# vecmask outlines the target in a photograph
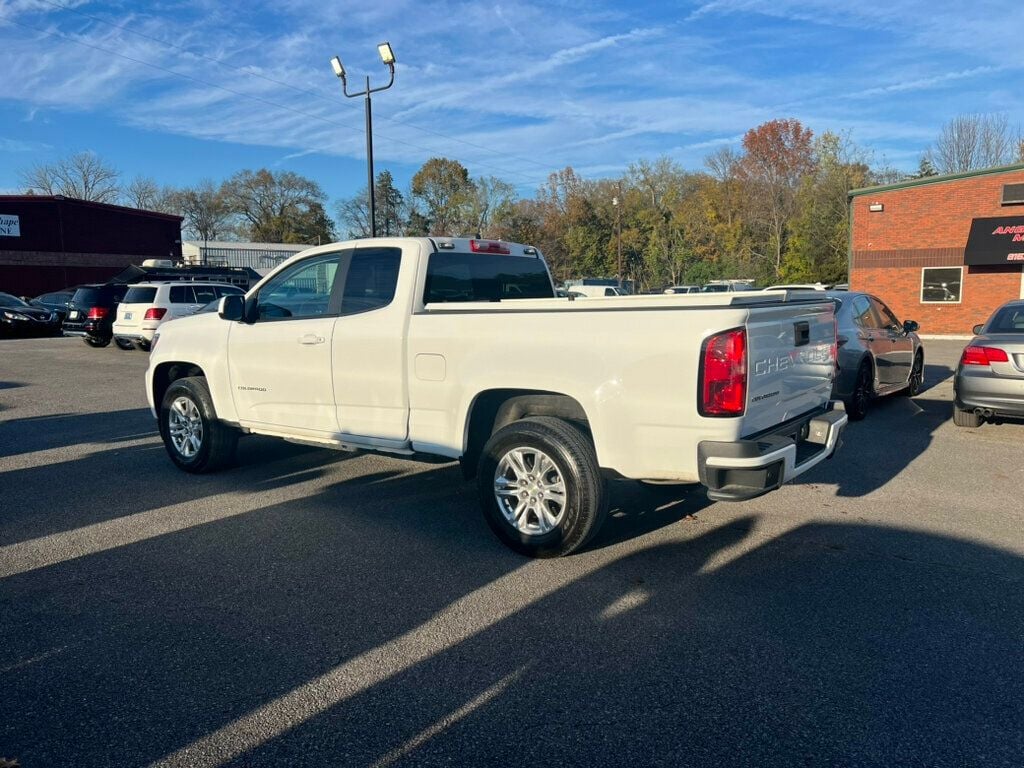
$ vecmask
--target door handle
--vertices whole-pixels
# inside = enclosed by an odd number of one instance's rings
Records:
[[[298,339],[299,343],[303,345],[314,345],[324,343],[326,338],[309,333],[303,336]]]

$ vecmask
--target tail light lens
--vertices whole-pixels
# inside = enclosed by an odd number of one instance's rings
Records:
[[[981,346],[967,346],[962,353],[961,362],[962,365],[974,365],[987,366],[995,362],[1010,362],[1006,352],[1000,348]]]
[[[735,329],[709,337],[702,346],[699,413],[703,416],[737,416],[744,414],[747,388],[747,360],[746,352],[747,342],[745,329]]]
[[[161,320],[168,310],[165,308],[155,307],[151,307],[146,310],[144,317],[145,320]]]
[[[99,320],[105,318],[109,313],[109,308],[103,307],[92,307],[88,310],[87,319],[94,320]]]

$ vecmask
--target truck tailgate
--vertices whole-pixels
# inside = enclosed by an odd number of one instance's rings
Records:
[[[747,323],[748,343],[748,391],[743,431],[746,436],[772,428],[783,422],[824,406],[829,402],[834,374],[835,321],[833,303],[826,300],[810,302],[788,302],[773,306],[752,307]]]

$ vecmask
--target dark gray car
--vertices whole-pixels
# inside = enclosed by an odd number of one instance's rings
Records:
[[[998,308],[985,324],[973,327],[975,335],[963,352],[954,377],[954,394],[955,398],[954,423],[959,426],[978,427],[984,420],[1002,417],[1024,417],[1024,301],[1011,301]]]
[[[900,392],[914,397],[920,390],[923,382],[924,354],[920,339],[916,333],[919,325],[913,321],[900,322],[886,304],[876,297],[865,293],[844,291],[829,291],[825,294],[836,304],[838,359],[838,369],[833,388],[833,397],[844,400],[850,419],[863,419],[873,398]]]

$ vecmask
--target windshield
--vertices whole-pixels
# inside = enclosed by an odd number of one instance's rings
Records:
[[[0,293],[0,305],[11,307],[29,307],[29,305],[19,298],[7,293]]]
[[[1024,334],[1024,305],[1013,305],[1000,308],[989,321],[984,331],[989,334],[1006,333]]]

